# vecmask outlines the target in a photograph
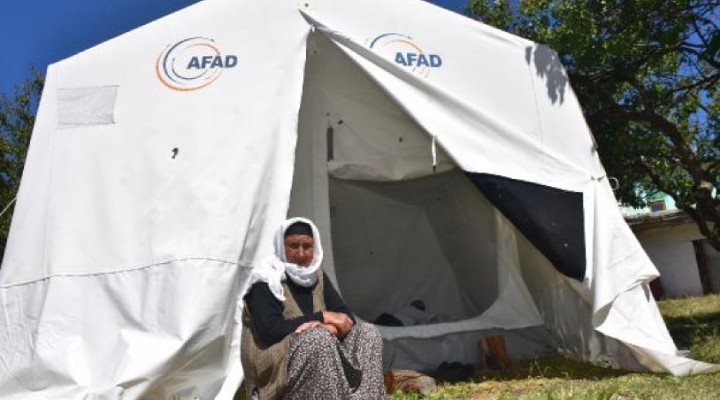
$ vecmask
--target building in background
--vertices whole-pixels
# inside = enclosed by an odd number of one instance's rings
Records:
[[[648,206],[642,209],[623,207],[622,210],[626,220],[644,248],[659,270],[661,276],[650,284],[656,298],[672,298],[688,296],[697,296],[709,293],[720,293],[720,253],[712,247],[708,241],[700,232],[696,224],[684,211],[677,209],[674,200],[664,193],[658,193],[648,197]]]

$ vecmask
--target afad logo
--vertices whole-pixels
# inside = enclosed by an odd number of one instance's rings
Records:
[[[378,53],[392,60],[397,64],[421,76],[426,77],[431,69],[442,67],[442,59],[440,55],[424,51],[410,36],[394,33],[386,33],[368,41],[368,47],[374,50]]]
[[[237,55],[224,55],[218,48],[214,40],[202,37],[191,37],[167,46],[161,53],[156,62],[156,73],[159,80],[170,89],[181,91],[191,91],[203,88],[213,83],[221,75],[224,70],[236,67],[238,60]]]

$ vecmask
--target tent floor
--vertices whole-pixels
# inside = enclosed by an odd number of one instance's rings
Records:
[[[478,341],[489,336],[503,336],[508,354],[512,361],[556,352],[557,346],[545,326],[537,326],[527,328],[509,330],[497,329],[452,333],[442,336],[430,338],[420,338],[408,337],[389,340],[384,340],[384,370],[407,369],[421,371],[432,371],[444,362],[457,362],[467,365],[479,365],[477,345]]]

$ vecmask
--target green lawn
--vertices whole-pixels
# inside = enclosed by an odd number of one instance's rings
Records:
[[[615,370],[573,361],[557,356],[519,361],[510,369],[502,372],[479,372],[473,382],[442,386],[432,395],[424,396],[394,393],[392,400],[427,399],[610,399],[618,400],[641,399],[720,399],[720,373],[704,374],[685,377],[675,377],[665,374],[639,373]],[[690,349],[692,358],[720,364],[720,295],[709,295],[703,297],[661,301],[658,305],[678,348]]]

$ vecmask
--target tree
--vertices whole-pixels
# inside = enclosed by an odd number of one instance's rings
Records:
[[[31,68],[29,77],[21,84],[15,88],[13,96],[7,96],[0,93],[0,211],[6,211],[0,218],[0,255],[4,255],[7,238],[9,231],[14,200],[19,186],[28,147],[35,119],[35,115],[44,83],[44,79],[35,69]]]
[[[720,250],[720,95],[720,0],[526,0],[509,2],[505,0],[469,0],[465,13],[496,27],[547,45],[557,51],[580,102],[589,125],[597,141],[603,163],[609,175],[617,178],[621,184],[616,193],[623,203],[637,207],[645,204],[641,193],[664,192],[673,197],[678,207],[689,214],[715,249]]]

